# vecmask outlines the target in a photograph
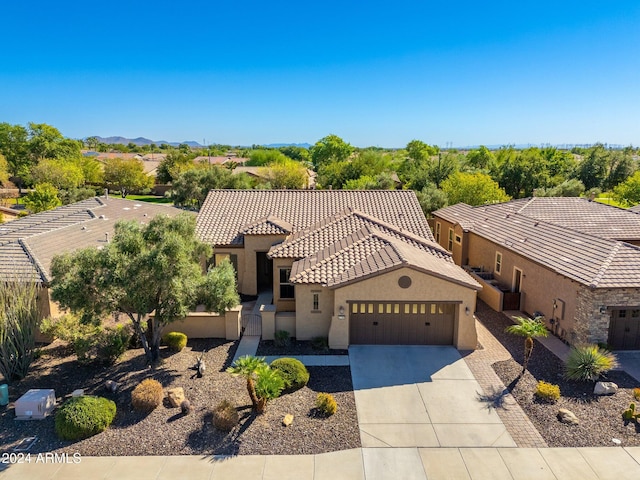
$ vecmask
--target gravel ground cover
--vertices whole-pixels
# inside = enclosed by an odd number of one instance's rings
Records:
[[[639,386],[635,380],[624,372],[615,370],[608,373],[603,380],[615,382],[621,389],[613,396],[599,396],[593,395],[594,382],[577,382],[565,380],[563,376],[563,362],[536,340],[527,373],[521,377],[524,339],[507,333],[503,330],[512,323],[505,315],[495,312],[479,301],[477,316],[479,320],[505,347],[511,354],[514,359],[493,363],[494,370],[536,427],[550,447],[586,447],[615,446],[613,439],[619,439],[622,446],[640,446],[640,429],[637,424],[623,422],[622,413],[634,399],[632,389]],[[554,405],[537,400],[534,394],[539,379],[560,386],[561,398]],[[579,425],[572,426],[561,423],[557,418],[558,408],[565,408],[573,412],[580,421]]]
[[[272,340],[261,340],[257,352],[257,356],[280,356],[285,355],[289,356],[312,355],[348,355],[348,350],[326,349],[321,349],[315,348],[311,341],[299,341],[293,338],[287,347],[282,347],[276,346]]]
[[[30,453],[54,451],[96,456],[120,455],[265,454],[312,454],[361,447],[349,367],[310,367],[310,384],[296,392],[284,395],[268,404],[266,414],[257,416],[252,413],[245,381],[225,373],[237,348],[237,342],[211,339],[207,340],[190,340],[184,351],[173,354],[163,348],[161,367],[149,369],[142,349],[129,350],[117,364],[111,367],[80,366],[67,346],[57,342],[45,348],[27,378],[10,387],[10,405],[0,409],[0,452],[9,451],[23,438],[36,435],[38,439]],[[85,388],[85,393],[100,395],[115,401],[118,409],[115,420],[108,430],[91,438],[75,442],[60,441],[55,434],[53,415],[41,421],[14,421],[13,402],[30,388],[55,388],[57,398],[68,396],[75,388]],[[144,378],[158,379],[165,388],[180,386],[195,410],[189,415],[182,415],[179,408],[172,408],[166,403],[147,415],[132,410],[130,401],[133,388]],[[228,399],[239,408],[240,424],[228,434],[217,431],[211,423],[213,407],[223,399]],[[338,412],[330,418],[318,417],[314,408],[316,395],[320,392],[332,392],[338,404]],[[202,378],[197,378],[192,368],[203,351],[208,370]],[[103,383],[110,379],[121,383],[121,387],[116,394],[107,393]],[[293,424],[285,428],[281,422],[286,413],[294,414]]]

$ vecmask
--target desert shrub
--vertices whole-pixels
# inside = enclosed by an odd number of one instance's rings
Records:
[[[633,389],[633,395],[636,400],[640,401],[640,387],[637,387]]]
[[[162,385],[157,380],[151,379],[146,379],[136,386],[132,392],[132,405],[135,410],[149,412],[161,405],[163,400],[164,394]]]
[[[56,413],[55,418],[55,431],[60,438],[64,440],[77,440],[86,438],[92,436],[101,432],[108,428],[114,419],[116,414],[116,406],[114,402],[105,398],[90,396],[81,396],[70,399],[61,406]]]
[[[336,413],[337,409],[337,404],[334,397],[328,393],[318,393],[316,400],[316,407],[318,411],[327,416],[330,416]]]
[[[556,402],[560,397],[560,389],[558,385],[548,383],[543,381],[539,381],[536,390],[535,395],[542,400],[547,402],[552,403]]]
[[[182,350],[186,346],[187,342],[187,337],[184,333],[178,332],[169,332],[162,336],[162,342],[169,347],[172,351],[178,352]]]
[[[278,371],[284,381],[284,389],[287,391],[294,391],[303,387],[308,383],[310,375],[304,364],[298,360],[293,358],[279,358],[270,363],[270,367],[275,370]]]
[[[570,351],[565,363],[565,377],[570,380],[583,381],[596,381],[604,374],[618,365],[615,355],[612,353],[601,349],[596,345],[588,345],[579,347],[573,347]]]
[[[276,369],[272,369],[268,366],[265,365],[258,369],[256,379],[255,386],[256,394],[258,398],[258,406],[257,410],[260,414],[264,411],[267,401],[277,398],[282,392],[285,386],[285,382],[280,372]]]
[[[125,352],[131,341],[132,334],[130,326],[118,325],[114,328],[107,328],[91,323],[87,324],[82,322],[78,316],[68,314],[54,320],[50,319],[43,320],[41,327],[42,333],[53,336],[70,344],[80,363],[103,363],[112,364]]]
[[[279,330],[275,332],[274,337],[274,345],[277,347],[283,348],[289,346],[290,342],[290,333],[284,330]]]
[[[239,415],[235,406],[229,400],[224,400],[217,404],[213,411],[213,424],[216,429],[226,432],[231,431],[239,422]]]
[[[34,357],[36,329],[40,321],[38,305],[38,291],[35,281],[30,281],[22,283],[15,282],[9,283],[3,279],[0,283],[0,373],[7,383],[24,378],[27,374]]]
[[[311,344],[313,349],[316,350],[325,351],[329,349],[328,341],[328,337],[318,336],[313,338],[312,337]]]

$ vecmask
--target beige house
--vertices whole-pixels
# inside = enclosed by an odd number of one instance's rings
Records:
[[[603,342],[616,349],[640,349],[640,214],[579,198],[558,198],[536,197],[497,204],[474,207],[458,204],[435,211],[430,221],[436,242],[450,252],[456,264],[464,267],[483,287],[478,297],[496,310],[519,310],[532,314],[543,314],[548,328],[561,338],[572,344]]]
[[[475,349],[477,341],[473,314],[479,283],[453,263],[451,254],[435,242],[413,191],[256,190],[213,190],[209,194],[198,216],[197,231],[202,240],[214,246],[214,264],[228,257],[236,268],[240,294],[248,295],[265,294],[271,301],[262,306],[262,334],[264,339],[272,339],[275,331],[284,330],[301,340],[322,336],[328,337],[331,348],[345,348],[352,344],[448,344],[463,349]]]

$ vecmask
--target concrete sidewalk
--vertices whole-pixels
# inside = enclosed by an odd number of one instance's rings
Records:
[[[616,480],[640,478],[640,447],[604,447],[600,448],[407,448],[364,448],[314,455],[282,456],[242,456],[230,457],[212,456],[130,457],[84,457],[77,463],[38,463],[10,465],[0,472],[0,480],[72,480],[76,479],[133,480],[174,480],[178,479],[201,480],[272,480],[351,480],[425,480],[452,479],[567,480]]]

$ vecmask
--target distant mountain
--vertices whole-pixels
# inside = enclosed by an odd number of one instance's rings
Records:
[[[193,141],[177,142],[170,142],[163,140],[156,141],[148,139],[143,137],[139,137],[132,139],[127,138],[118,136],[104,137],[96,136],[99,142],[107,144],[122,144],[126,145],[130,143],[140,146],[154,144],[158,145],[165,144],[171,145],[176,147],[182,143],[186,144],[192,147],[202,147],[202,145],[197,142]]]
[[[263,145],[264,147],[277,148],[290,146],[299,147],[307,149],[309,149],[312,145],[308,143],[272,143],[274,144],[269,144]]]

